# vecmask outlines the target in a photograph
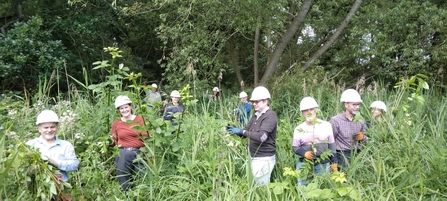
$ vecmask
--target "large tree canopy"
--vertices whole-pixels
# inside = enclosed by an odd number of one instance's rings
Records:
[[[429,75],[430,81],[443,86],[446,32],[443,26],[447,20],[447,5],[441,1],[429,0],[419,1],[411,0],[385,2],[353,0],[327,1],[297,0],[268,1],[264,0],[242,1],[217,1],[209,0],[197,1],[159,0],[150,2],[133,0],[123,2],[94,0],[55,2],[36,0],[10,0],[0,6],[2,56],[0,60],[0,70],[3,75],[24,73],[28,76],[21,82],[15,81],[2,83],[2,90],[18,89],[39,79],[39,75],[64,66],[67,74],[81,80],[88,75],[91,83],[102,81],[104,77],[100,71],[91,71],[93,61],[107,59],[107,55],[102,52],[103,47],[116,46],[125,52],[119,62],[123,63],[133,71],[142,71],[144,80],[177,87],[193,81],[203,89],[219,85],[229,88],[237,88],[246,85],[268,84],[290,73],[298,75],[317,66],[322,66],[325,74],[337,81],[352,84],[360,77],[371,80],[380,78],[387,82],[395,82],[396,78],[422,73]],[[25,25],[30,23],[34,15],[40,23],[34,29],[36,33],[33,43],[26,42],[31,36],[16,37],[27,32],[18,31]],[[12,38],[19,45],[11,45]],[[53,58],[42,63],[42,58]],[[32,69],[35,73],[26,73]]]

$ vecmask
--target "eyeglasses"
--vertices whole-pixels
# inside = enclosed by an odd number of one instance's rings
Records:
[[[251,103],[254,104],[259,104],[257,103],[262,102],[266,99],[261,99],[263,100],[252,100]]]

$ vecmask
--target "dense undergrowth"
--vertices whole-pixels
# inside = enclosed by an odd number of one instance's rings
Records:
[[[181,90],[182,100],[186,107],[179,126],[175,127],[161,118],[159,110],[149,110],[140,95],[145,88],[137,82],[138,74],[128,73],[121,67],[116,72],[110,71],[107,81],[99,85],[85,85],[85,89],[71,92],[70,100],[65,96],[50,97],[45,95],[48,88],[42,87],[40,92],[30,98],[11,94],[3,94],[0,99],[1,124],[0,153],[0,200],[49,200],[53,198],[61,200],[166,200],[378,200],[447,200],[447,188],[445,184],[447,171],[446,130],[447,102],[442,92],[428,88],[423,75],[414,76],[396,83],[395,90],[381,91],[382,83],[371,86],[360,86],[363,102],[360,113],[366,120],[370,120],[369,104],[378,98],[388,104],[389,110],[381,121],[377,122],[366,132],[370,139],[365,148],[352,162],[348,172],[330,177],[315,177],[307,187],[297,187],[293,170],[298,159],[291,149],[293,129],[302,120],[298,108],[299,100],[305,95],[313,95],[321,105],[319,115],[323,119],[327,120],[341,111],[340,94],[343,88],[319,79],[315,84],[291,83],[272,88],[273,97],[271,106],[279,115],[277,142],[277,161],[270,185],[258,187],[251,181],[248,156],[245,149],[248,140],[228,135],[223,127],[229,124],[237,124],[233,111],[238,102],[237,95],[225,94],[220,102],[211,102],[206,99],[197,98],[188,85]],[[140,159],[145,163],[145,175],[135,178],[132,189],[127,192],[122,191],[115,177],[114,156],[117,152],[117,147],[109,147],[110,124],[119,115],[110,102],[119,94],[128,94],[133,100],[135,113],[143,116],[146,122],[144,129],[150,131],[152,138],[147,139]],[[81,162],[78,171],[69,173],[70,181],[64,184],[53,177],[54,169],[41,161],[38,155],[25,146],[24,142],[39,135],[34,123],[38,113],[44,109],[52,109],[61,116],[58,137],[69,141],[74,144],[77,155]],[[122,80],[128,80],[132,85],[122,92]],[[111,65],[98,64],[98,68],[113,68],[113,60]],[[35,104],[29,105],[29,99]]]

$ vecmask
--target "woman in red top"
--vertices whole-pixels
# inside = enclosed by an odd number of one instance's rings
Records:
[[[136,158],[136,157],[140,152],[139,148],[144,146],[143,139],[144,135],[149,135],[149,132],[145,131],[138,131],[138,128],[144,126],[144,121],[141,116],[137,116],[132,113],[132,102],[129,97],[120,95],[116,98],[115,103],[115,107],[121,113],[121,117],[113,122],[111,131],[113,140],[113,145],[118,145],[120,154],[116,157],[116,161],[117,175],[118,181],[124,190],[128,190],[130,186],[129,183],[132,175],[143,168],[143,164],[140,162],[133,162]]]

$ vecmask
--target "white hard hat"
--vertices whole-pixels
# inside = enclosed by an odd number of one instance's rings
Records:
[[[171,92],[170,96],[173,97],[180,97],[180,95],[179,91],[175,90]]]
[[[43,110],[37,117],[36,121],[36,125],[38,125],[42,123],[48,123],[50,122],[59,123],[59,119],[57,115],[54,111],[50,110]]]
[[[356,102],[354,103],[362,102],[360,95],[355,89],[346,89],[342,94],[340,100],[342,103],[345,102]]]
[[[132,103],[132,102],[128,96],[122,95],[120,95],[116,98],[115,103],[115,108],[119,108],[121,106],[127,104]]]
[[[150,86],[152,86],[152,88],[158,88],[157,84],[154,83]]]
[[[246,92],[244,91],[243,91],[239,94],[239,98],[243,98],[248,96]]]
[[[318,108],[318,105],[315,99],[311,97],[305,97],[301,100],[300,105],[300,111],[304,111],[305,110],[314,108]]]
[[[219,92],[220,91],[218,87],[214,87],[213,90],[213,92]]]
[[[262,86],[259,86],[255,88],[252,93],[250,100],[257,100],[270,99],[271,97],[269,92],[268,89]]]
[[[370,106],[370,108],[375,108],[383,110],[385,113],[387,110],[385,103],[381,101],[374,101]]]

